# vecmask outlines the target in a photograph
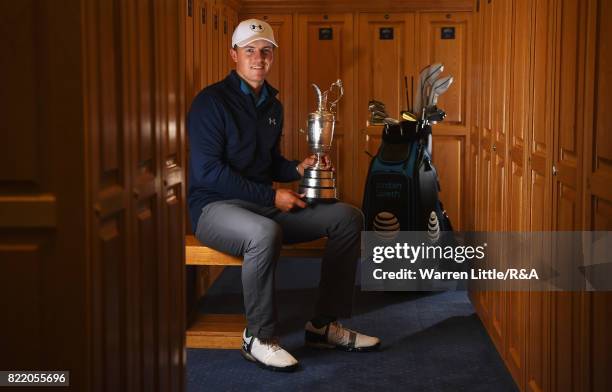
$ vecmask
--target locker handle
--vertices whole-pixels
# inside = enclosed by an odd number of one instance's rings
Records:
[[[188,17],[192,17],[193,11],[193,0],[188,0],[187,5],[187,11]]]
[[[224,27],[223,25],[224,29],[224,34],[227,34],[227,21],[225,18],[224,23]]]
[[[216,15],[214,15],[214,27],[216,31],[218,28],[218,16]]]
[[[207,14],[207,9],[204,7],[202,7],[201,10],[201,22],[204,26],[206,24]]]

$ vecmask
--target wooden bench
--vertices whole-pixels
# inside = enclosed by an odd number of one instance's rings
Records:
[[[246,317],[242,314],[207,314],[197,313],[188,327],[186,333],[186,348],[195,348],[239,349],[242,342],[242,332],[246,325]],[[189,266],[242,266],[242,258],[223,253],[202,245],[193,235],[187,235],[185,241],[186,245],[185,254],[185,264]],[[326,238],[310,242],[283,246],[281,253],[281,257],[321,257],[326,244]]]

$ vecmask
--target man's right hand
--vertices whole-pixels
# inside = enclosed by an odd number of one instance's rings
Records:
[[[304,197],[304,194],[300,194],[293,191],[293,190],[281,188],[276,190],[275,201],[275,207],[284,212],[288,212],[294,208],[304,208],[308,205],[301,199]]]

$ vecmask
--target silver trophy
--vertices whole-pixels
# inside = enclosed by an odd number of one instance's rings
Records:
[[[299,192],[305,194],[305,197],[308,202],[333,202],[337,200],[337,193],[334,172],[330,169],[325,169],[322,163],[322,157],[326,155],[330,152],[334,133],[336,105],[344,94],[342,82],[339,78],[336,82],[332,83],[330,87],[327,91],[323,92],[316,84],[312,84],[317,98],[317,110],[309,114],[307,124],[307,131],[303,132],[306,133],[307,140],[311,154],[315,154],[317,161],[315,166],[310,168],[305,169],[303,178],[299,187]],[[335,93],[335,99],[331,100],[330,96]]]

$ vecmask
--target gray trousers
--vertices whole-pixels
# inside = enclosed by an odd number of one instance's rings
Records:
[[[327,246],[322,260],[318,299],[316,307],[317,315],[347,317],[351,315],[356,268],[360,251],[360,237],[364,220],[361,211],[345,203],[319,204],[285,214],[274,207],[265,207],[241,200],[229,200],[210,203],[204,207],[197,225],[196,236],[200,242],[214,249],[244,258],[241,275],[248,330],[258,338],[269,338],[276,334],[277,312],[275,293],[275,269],[282,245],[309,241],[328,236]]]

